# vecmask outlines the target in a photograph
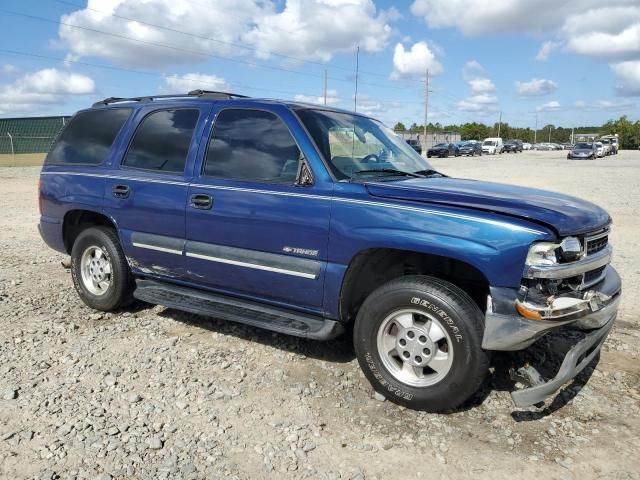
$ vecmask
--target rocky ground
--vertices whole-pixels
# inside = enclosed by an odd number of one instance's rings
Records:
[[[37,234],[37,168],[0,168],[0,467],[0,478],[84,479],[137,478],[337,479],[484,478],[591,478],[640,479],[640,324],[639,315],[640,257],[638,249],[640,190],[640,154],[633,152],[594,162],[567,162],[561,152],[536,152],[509,156],[438,160],[432,163],[451,175],[544,187],[578,195],[605,206],[614,216],[615,263],[625,282],[625,295],[616,327],[603,348],[600,361],[544,409],[515,409],[510,400],[504,366],[512,358],[498,355],[485,389],[465,408],[445,416],[415,412],[375,398],[357,364],[348,336],[326,344],[308,341],[143,304],[112,314],[95,313],[82,304],[73,290],[69,272],[60,266],[64,257],[47,249]]]

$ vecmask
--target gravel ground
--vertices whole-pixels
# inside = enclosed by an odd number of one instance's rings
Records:
[[[637,247],[640,164],[639,152],[621,152],[619,156],[590,162],[566,161],[562,152],[535,152],[497,157],[434,159],[433,164],[450,175],[547,188],[581,196],[607,208],[615,220],[612,238],[616,251],[614,263],[623,277],[626,291],[616,327],[607,341],[596,369],[589,368],[546,409],[514,409],[510,400],[504,368],[513,358],[499,355],[485,389],[466,408],[443,416],[407,410],[376,398],[359,369],[348,336],[325,344],[291,338],[255,329],[141,304],[114,314],[97,313],[83,306],[73,289],[69,272],[59,265],[64,257],[46,248],[37,232],[36,188],[39,168],[0,168],[0,360],[0,478],[100,478],[374,479],[411,478],[593,478],[640,479],[640,349],[639,297],[633,293],[640,285],[640,254]]]

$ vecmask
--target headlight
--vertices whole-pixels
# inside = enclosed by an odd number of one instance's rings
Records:
[[[575,237],[566,237],[560,243],[546,242],[541,242],[533,244],[529,250],[526,261],[527,265],[556,265],[561,259],[566,262],[570,262],[578,260],[583,256],[582,243]]]
[[[540,242],[532,245],[529,250],[526,260],[527,265],[554,265],[558,263],[556,251],[561,245],[550,242]]]

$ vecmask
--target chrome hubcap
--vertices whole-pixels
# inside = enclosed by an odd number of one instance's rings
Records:
[[[106,251],[99,247],[91,246],[84,251],[81,260],[81,274],[83,283],[87,290],[94,295],[100,296],[106,293],[111,284],[112,276],[112,268],[110,259]]]
[[[406,384],[416,387],[425,387],[433,385],[440,381],[447,375],[451,368],[453,360],[453,352],[451,339],[444,325],[435,317],[427,313],[413,309],[403,309],[390,314],[382,323],[377,333],[377,345],[380,356],[385,367],[396,379]]]

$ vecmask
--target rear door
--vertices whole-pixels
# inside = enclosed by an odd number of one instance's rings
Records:
[[[220,107],[208,141],[202,164],[197,170],[189,190],[186,218],[186,265],[192,281],[218,291],[315,312],[321,310],[329,231],[331,185],[318,182],[304,186],[295,185],[303,155],[298,144],[307,142],[296,117],[283,105],[267,105],[259,109]],[[292,122],[297,124],[295,129],[288,128]]]
[[[141,274],[179,279],[185,276],[183,249],[185,238],[185,211],[189,177],[184,173],[196,156],[201,135],[210,105],[184,105],[178,107],[161,108],[149,106],[139,110],[134,121],[135,131],[129,141],[122,145],[120,165],[113,165],[112,173],[106,180],[104,195],[106,210],[115,219],[129,264],[134,272]]]

